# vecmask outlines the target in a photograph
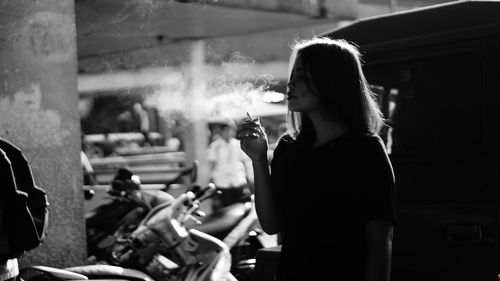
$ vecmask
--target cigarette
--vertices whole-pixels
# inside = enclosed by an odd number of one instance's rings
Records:
[[[253,121],[253,118],[247,111],[246,114],[249,120],[252,121]]]

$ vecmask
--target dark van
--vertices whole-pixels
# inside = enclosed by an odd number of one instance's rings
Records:
[[[383,134],[394,166],[397,183],[397,209],[398,223],[395,228],[393,248],[392,281],[427,280],[465,280],[470,281],[497,280],[500,269],[500,183],[499,179],[500,109],[500,1],[458,1],[384,16],[363,19],[322,35],[334,38],[342,38],[359,45],[364,57],[364,67],[367,78],[378,96],[380,104],[390,126]]]

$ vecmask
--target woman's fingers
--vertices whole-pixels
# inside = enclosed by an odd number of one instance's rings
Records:
[[[260,125],[253,122],[245,122],[241,124],[240,127],[242,130],[247,129],[260,128]]]
[[[248,125],[242,125],[242,126],[238,128],[236,136],[236,138],[253,137],[259,137],[261,133],[261,128],[260,126]]]
[[[254,118],[253,120],[247,119],[244,120],[240,123],[239,123],[237,132],[236,137],[238,139],[258,139],[263,136],[264,136],[263,128],[261,127],[260,122],[258,118]]]
[[[250,138],[256,138],[260,137],[261,131],[257,129],[245,129],[240,131],[239,131],[236,136],[237,139]]]

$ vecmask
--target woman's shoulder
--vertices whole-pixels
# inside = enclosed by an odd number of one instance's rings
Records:
[[[385,145],[381,137],[376,134],[364,133],[353,133],[348,136],[344,137],[339,142],[344,149],[350,151],[354,150],[359,153],[363,154],[363,153],[379,149],[385,147]]]
[[[280,136],[277,142],[277,144],[274,150],[274,154],[279,154],[289,150],[295,143],[295,141],[293,137],[289,134],[282,134],[284,135]]]
[[[277,144],[278,142],[278,146],[287,147],[293,146],[296,142],[296,139],[289,134],[287,133],[286,133],[282,135],[278,138]]]
[[[386,146],[384,141],[379,135],[375,134],[361,134],[354,137],[353,138],[351,143],[352,145],[360,155],[364,155],[365,158],[367,154],[368,155],[386,155]]]
[[[350,143],[353,143],[359,145],[365,145],[370,146],[375,145],[379,145],[384,143],[382,139],[379,135],[370,133],[361,133],[357,134],[353,134],[348,138]]]
[[[286,133],[280,136],[278,141],[281,142],[283,142],[289,144],[293,143],[296,140],[288,133]]]

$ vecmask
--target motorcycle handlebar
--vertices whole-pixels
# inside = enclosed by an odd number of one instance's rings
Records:
[[[164,184],[142,184],[139,177],[131,172],[128,168],[122,167],[117,170],[116,174],[110,184],[111,186],[109,191],[112,196],[123,196],[125,195],[123,191],[127,192],[132,190],[145,189],[151,189],[167,191],[170,187],[176,183],[183,177],[189,175],[189,181],[192,183],[196,182],[198,174],[199,161],[195,160],[191,166],[181,168],[179,172],[175,177]]]
[[[208,185],[202,188],[200,187],[201,189],[195,193],[195,198],[200,201],[202,201],[212,197],[218,192],[215,185],[216,184],[210,183]]]

